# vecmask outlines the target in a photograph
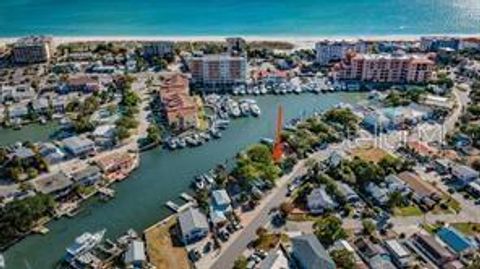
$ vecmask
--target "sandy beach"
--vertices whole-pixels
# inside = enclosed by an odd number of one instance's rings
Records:
[[[289,42],[295,45],[296,49],[305,48],[313,48],[315,43],[322,40],[346,40],[350,41],[359,40],[384,41],[413,41],[418,40],[423,36],[446,36],[464,38],[468,38],[475,37],[480,38],[480,33],[476,34],[453,34],[403,35],[369,35],[347,36],[307,36],[303,37],[299,36],[248,36],[237,35],[248,41],[278,41]],[[98,42],[102,41],[109,42],[132,41],[152,41],[167,40],[180,42],[184,42],[188,41],[192,42],[197,41],[224,41],[226,37],[238,36],[236,35],[229,36],[53,36],[54,44],[57,45],[74,42]],[[4,38],[0,37],[0,43],[11,43],[20,37],[8,37]]]

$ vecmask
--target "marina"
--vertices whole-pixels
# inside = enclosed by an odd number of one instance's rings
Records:
[[[79,235],[85,232],[84,228],[89,227],[94,230],[107,229],[107,236],[111,238],[117,237],[130,227],[136,230],[141,230],[171,214],[171,210],[162,206],[169,200],[175,201],[180,194],[188,189],[194,177],[209,170],[220,164],[231,165],[230,159],[241,149],[250,144],[258,141],[260,137],[273,137],[276,108],[279,103],[285,107],[285,119],[287,120],[320,111],[333,106],[341,102],[350,103],[356,103],[363,99],[365,95],[361,93],[340,93],[325,95],[306,94],[286,96],[260,96],[256,97],[258,105],[262,108],[262,120],[254,120],[243,118],[230,122],[229,128],[222,132],[223,139],[213,140],[201,147],[170,152],[159,149],[142,153],[139,167],[131,174],[129,179],[112,186],[116,194],[116,198],[107,203],[100,203],[94,200],[88,201],[83,205],[84,209],[72,219],[63,218],[52,222],[47,225],[51,232],[46,235],[28,237],[10,248],[4,253],[7,264],[13,268],[28,269],[27,264],[35,264],[40,268],[52,268],[62,256],[65,248]],[[43,248],[44,245],[50,245],[48,249]]]

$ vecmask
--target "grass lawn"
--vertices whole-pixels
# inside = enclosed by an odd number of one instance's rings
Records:
[[[409,205],[411,206],[399,207],[395,208],[394,211],[394,215],[397,216],[401,216],[405,217],[410,216],[419,216],[423,214],[423,213],[420,208],[416,205]]]
[[[358,157],[363,160],[368,162],[371,161],[375,163],[377,163],[385,157],[387,156],[391,156],[391,154],[380,148],[375,147],[371,146],[372,147],[364,148],[357,148],[352,150],[352,155]]]
[[[289,240],[287,235],[283,234],[265,234],[256,239],[255,244],[256,249],[261,249],[265,251],[268,251],[276,247],[280,241],[285,242]]]
[[[158,269],[168,269],[172,268],[181,269],[189,269],[190,267],[188,261],[187,253],[184,247],[177,244],[172,239],[170,231],[176,224],[176,218],[171,218],[167,223],[153,227],[145,232],[146,246],[147,253],[150,259],[150,262]]]
[[[287,219],[291,221],[299,222],[310,221],[314,221],[318,220],[322,218],[322,216],[314,216],[307,213],[292,213],[288,215]]]
[[[452,226],[461,232],[467,235],[475,235],[480,233],[480,223],[452,223],[451,226]]]

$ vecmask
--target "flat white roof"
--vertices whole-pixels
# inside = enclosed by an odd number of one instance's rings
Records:
[[[396,255],[401,258],[409,256],[411,254],[396,240],[387,240],[385,243],[395,254]]]

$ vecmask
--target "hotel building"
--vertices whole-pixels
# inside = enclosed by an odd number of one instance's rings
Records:
[[[166,55],[173,54],[174,50],[174,42],[172,41],[149,41],[151,42],[147,42],[143,43],[144,55],[149,57],[153,56],[157,56],[162,57]]]
[[[162,103],[167,121],[173,128],[182,130],[190,128],[196,128],[198,125],[198,111],[196,102],[189,94],[189,82],[188,77],[183,74],[177,73],[165,73],[161,75],[161,81],[159,88],[160,99]]]
[[[434,63],[428,55],[408,55],[402,52],[398,52],[393,54],[351,54],[347,56],[347,59],[334,66],[333,73],[333,78],[339,80],[355,80],[377,82],[402,83],[420,83],[432,80],[433,75]]]
[[[345,58],[348,52],[366,53],[368,49],[368,45],[367,42],[361,41],[357,42],[339,41],[322,41],[316,43],[315,46],[316,56],[316,60],[319,64],[323,65],[327,65],[332,61],[337,61],[341,60]]]
[[[52,44],[52,38],[41,36],[31,36],[18,39],[13,46],[12,52],[13,56],[14,62],[20,64],[26,64],[47,62],[50,58],[52,54],[53,49]]]
[[[221,86],[231,86],[245,83],[247,78],[247,61],[245,57],[240,56],[236,57],[222,54],[223,55],[207,55],[190,57],[188,60],[188,65],[192,78],[192,83],[197,84],[201,84],[212,87]]]

